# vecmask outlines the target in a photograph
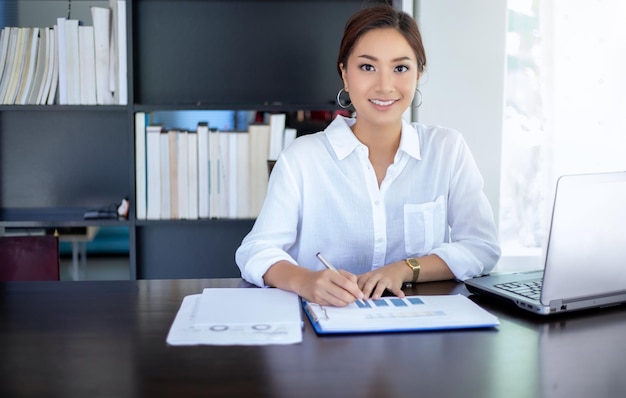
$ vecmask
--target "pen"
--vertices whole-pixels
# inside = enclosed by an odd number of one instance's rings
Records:
[[[322,255],[319,251],[316,255],[320,261],[324,264],[325,267],[333,271],[338,273],[338,270]]]
[[[339,273],[337,269],[319,252],[316,255],[326,268],[333,271],[337,273]],[[357,299],[357,301],[364,305],[365,305],[361,299]]]

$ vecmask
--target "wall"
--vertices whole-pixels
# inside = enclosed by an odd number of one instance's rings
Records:
[[[504,91],[506,12],[508,2],[500,0],[420,0],[415,2],[415,13],[422,32],[427,58],[427,70],[421,80],[419,87],[423,95],[423,105],[413,114],[413,119],[425,124],[441,125],[457,129],[463,134],[470,147],[485,181],[485,192],[492,206],[497,221],[499,208],[501,143]]]

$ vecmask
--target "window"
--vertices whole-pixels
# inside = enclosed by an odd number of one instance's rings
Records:
[[[555,182],[559,175],[603,171],[626,170],[626,6],[626,2],[619,0],[508,0],[507,62],[502,157],[501,197],[499,225],[503,256],[539,255],[545,242]]]

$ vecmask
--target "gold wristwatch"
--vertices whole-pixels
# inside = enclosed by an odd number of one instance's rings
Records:
[[[420,273],[421,267],[419,261],[415,258],[408,258],[405,260],[408,266],[412,269],[413,273],[413,277],[412,281],[413,283],[417,281]]]

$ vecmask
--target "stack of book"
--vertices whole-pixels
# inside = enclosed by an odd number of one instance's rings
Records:
[[[295,129],[285,127],[285,114],[270,114],[268,123],[250,124],[247,131],[220,131],[210,127],[207,122],[199,121],[195,130],[178,129],[157,124],[149,124],[146,113],[138,112],[135,116],[136,180],[136,219],[157,219],[256,218],[265,198],[269,176],[268,160],[275,160],[282,149],[291,143],[297,134]]]
[[[110,7],[91,7],[93,25],[85,26],[75,19],[57,18],[57,24],[52,27],[5,27],[0,32],[0,103],[6,105],[96,105],[127,104],[126,0],[109,0]]]

